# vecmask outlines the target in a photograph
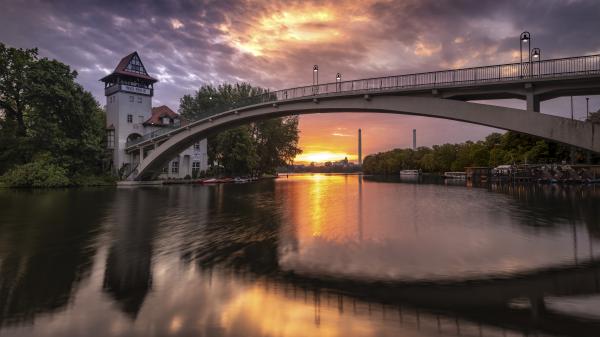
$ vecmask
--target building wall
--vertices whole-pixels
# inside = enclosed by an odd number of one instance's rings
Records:
[[[125,163],[135,163],[139,162],[139,154],[137,153],[130,155],[124,151],[128,137],[133,134],[138,134],[142,136],[155,130],[159,127],[144,126],[143,122],[149,119],[152,113],[152,97],[126,92],[119,91],[107,97],[106,105],[107,127],[114,126],[115,136],[113,158],[113,167],[116,174]],[[192,176],[194,162],[199,162],[199,171],[206,171],[208,168],[207,145],[207,139],[202,139],[197,146],[192,146],[181,153],[168,164],[168,173],[160,175],[160,178],[185,178],[187,175]],[[173,172],[173,161],[177,162],[178,167],[177,172]],[[128,121],[128,115],[131,115],[131,122]]]
[[[124,151],[128,137],[133,134],[137,134],[141,136],[145,134],[145,129],[142,123],[151,116],[152,97],[148,96],[119,91],[107,97],[107,126],[113,125],[115,129],[115,148],[113,158],[114,169],[117,171],[126,163],[134,163],[140,160],[138,156],[132,157],[128,155]],[[128,121],[128,115],[131,115],[131,122]]]
[[[202,171],[206,171],[208,167],[207,142],[206,138],[202,140],[182,152],[167,164],[169,165],[163,170],[167,169],[158,177],[161,179],[185,178],[187,176],[194,177],[194,170],[197,170],[197,177]],[[177,167],[177,172],[174,172],[173,167]],[[195,166],[194,163],[198,163]]]

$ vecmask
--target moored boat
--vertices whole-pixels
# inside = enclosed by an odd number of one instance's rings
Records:
[[[466,180],[466,172],[454,171],[450,171],[448,172],[444,172],[443,176],[447,179]]]
[[[421,174],[421,170],[401,170],[400,172],[400,176],[420,176]]]

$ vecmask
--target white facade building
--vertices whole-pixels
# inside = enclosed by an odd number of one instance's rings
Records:
[[[112,73],[101,79],[105,84],[106,106],[106,122],[108,138],[108,147],[113,150],[112,165],[113,171],[125,179],[127,179],[126,175],[134,169],[140,158],[138,153],[132,154],[125,153],[126,143],[162,128],[177,127],[184,123],[178,114],[166,106],[152,107],[153,87],[157,80],[149,76],[136,51],[122,59]],[[188,176],[192,177],[208,169],[207,146],[207,139],[202,139],[191,147],[183,151],[166,166],[159,178],[184,178]]]

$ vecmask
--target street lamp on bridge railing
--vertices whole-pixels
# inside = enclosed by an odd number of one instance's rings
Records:
[[[533,48],[531,51],[530,58],[530,62],[532,61],[537,62],[538,68],[538,76],[542,74],[540,73],[541,67],[541,49],[539,48]],[[530,70],[532,74],[533,76],[533,69]],[[530,66],[531,68],[531,63]]]
[[[318,81],[318,72],[319,68],[318,65],[314,65],[313,68],[313,91],[315,95],[317,93]]]
[[[336,91],[341,91],[341,75],[342,77],[341,73],[338,72],[336,75]]]
[[[531,34],[526,31],[520,34],[520,74],[522,78],[523,76],[523,44],[527,44],[528,48],[529,62],[531,62]]]
[[[589,120],[589,97],[586,97],[586,120]]]

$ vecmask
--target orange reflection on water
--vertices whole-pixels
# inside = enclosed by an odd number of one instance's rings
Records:
[[[313,175],[293,176],[289,178],[291,183],[295,185],[293,198],[287,198],[292,204],[289,208],[294,210],[293,221],[299,241],[323,240],[332,241],[343,241],[357,238],[357,206],[348,201],[356,198],[358,191],[357,178],[340,175],[313,174]]]
[[[287,297],[280,293],[269,292],[259,285],[247,289],[228,304],[221,315],[221,324],[227,332],[227,327],[242,326],[258,335],[267,336],[293,337],[298,336],[325,336],[329,337],[342,336],[373,336],[377,335],[372,322],[361,318],[345,316],[336,310],[322,306],[313,296],[304,301]]]

